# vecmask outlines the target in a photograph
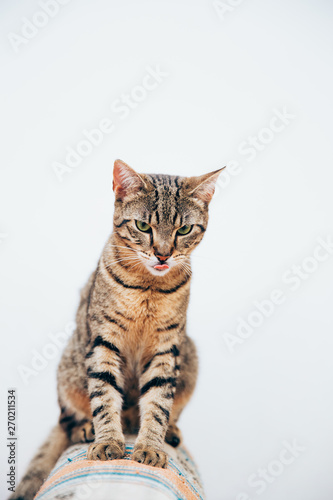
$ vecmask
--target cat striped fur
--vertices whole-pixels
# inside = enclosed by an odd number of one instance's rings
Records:
[[[208,222],[208,208],[220,170],[197,177],[139,174],[119,159],[115,161],[113,187],[115,194],[115,203],[113,231],[105,246],[97,267],[82,290],[76,321],[77,327],[64,351],[58,370],[58,397],[60,409],[59,422],[32,461],[25,476],[11,498],[17,500],[31,500],[38,490],[63,450],[73,443],[90,442],[88,460],[109,460],[123,458],[125,449],[124,432],[138,433],[132,459],[151,466],[164,467],[168,464],[163,441],[177,447],[181,440],[181,433],[177,426],[178,417],[192,395],[197,378],[198,362],[194,343],[186,334],[186,313],[189,300],[191,277],[190,254],[203,238]]]

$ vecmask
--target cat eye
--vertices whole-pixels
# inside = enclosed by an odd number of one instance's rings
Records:
[[[147,232],[151,230],[151,226],[148,224],[142,221],[136,220],[135,222],[138,229],[143,232]]]
[[[177,233],[181,235],[185,235],[189,233],[190,233],[191,229],[192,231],[193,225],[185,225],[183,226],[182,227],[178,229]]]

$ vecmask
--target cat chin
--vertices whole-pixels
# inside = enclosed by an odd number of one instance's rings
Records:
[[[149,272],[155,276],[160,276],[160,277],[164,276],[170,271],[170,267],[167,269],[162,270],[154,269],[154,268],[150,266],[146,266],[146,267],[149,271]]]

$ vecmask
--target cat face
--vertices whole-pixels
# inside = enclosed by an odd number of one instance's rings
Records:
[[[131,260],[131,253],[135,251],[136,268],[141,264],[153,275],[162,276],[166,274],[173,268],[177,266],[186,270],[190,253],[200,242],[206,229],[208,220],[208,206],[214,193],[215,184],[221,169],[217,171],[197,177],[182,177],[165,175],[139,174],[120,160],[116,160],[114,167],[113,188],[115,195],[114,232],[123,241],[119,244],[128,248],[128,260]]]

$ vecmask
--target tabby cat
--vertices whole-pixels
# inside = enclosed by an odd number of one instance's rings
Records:
[[[33,459],[12,499],[31,500],[64,450],[73,443],[90,442],[87,457],[91,460],[109,460],[123,458],[125,450],[124,432],[138,433],[132,457],[137,462],[158,467],[167,467],[167,456],[164,450],[164,441],[175,447],[182,441],[177,421],[195,386],[197,375],[197,355],[193,341],[186,335],[186,313],[189,299],[191,275],[190,254],[202,239],[208,223],[208,208],[220,170],[197,177],[139,174],[122,161],[116,160],[114,165],[113,184],[115,199],[113,231],[104,249],[96,269],[83,289],[77,315],[77,328],[64,351],[58,370],[58,397],[60,408],[59,422]]]

